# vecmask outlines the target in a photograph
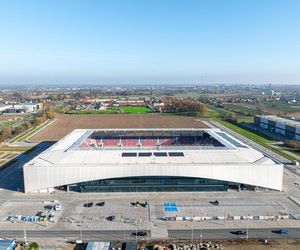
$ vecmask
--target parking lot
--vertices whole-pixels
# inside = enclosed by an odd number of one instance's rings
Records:
[[[83,193],[56,191],[52,194],[44,193],[37,193],[25,194],[18,191],[22,191],[22,164],[42,150],[52,144],[41,144],[36,151],[22,157],[11,166],[1,171],[0,180],[0,230],[22,230],[20,223],[12,223],[3,219],[8,216],[15,215],[33,216],[43,208],[43,201],[59,200],[62,204],[62,212],[56,223],[38,223],[26,222],[26,228],[34,230],[40,229],[65,230],[151,230],[151,235],[162,236],[168,236],[167,229],[178,229],[199,228],[242,227],[300,227],[300,220],[291,219],[271,220],[217,220],[212,217],[245,216],[277,216],[286,214],[300,217],[300,207],[297,203],[300,199],[299,185],[294,184],[300,182],[300,177],[286,168],[284,172],[283,192],[265,191],[260,192],[248,191],[242,191],[190,193]],[[168,217],[184,217],[190,219],[171,221],[162,219]],[[131,205],[137,201],[150,203],[148,207]],[[197,217],[209,217],[209,219],[202,220],[191,219]],[[105,206],[96,206],[96,202],[105,202]],[[89,202],[94,202],[90,208],[83,205]],[[113,220],[108,220],[108,216],[114,216]],[[217,200],[219,204],[214,206],[213,202]]]

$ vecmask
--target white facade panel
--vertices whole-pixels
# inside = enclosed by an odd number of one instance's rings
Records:
[[[60,166],[59,168],[55,166],[50,166],[44,169],[44,167],[32,166],[26,166],[24,169],[25,192],[31,192],[58,186],[93,180],[102,179],[127,177],[142,176],[175,176],[201,178],[215,179],[263,187],[271,189],[280,190],[282,189],[282,178],[283,166],[281,165],[264,164],[250,165],[252,164],[242,165],[219,164],[211,165],[150,165],[109,165],[98,167],[100,166],[84,166],[80,165],[74,166]]]

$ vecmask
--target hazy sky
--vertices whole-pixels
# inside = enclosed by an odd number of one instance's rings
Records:
[[[0,0],[0,84],[8,84],[27,83],[31,84],[54,83],[98,84],[121,83],[148,84],[173,83],[200,83],[202,78],[204,83],[210,82],[219,83],[300,83],[300,0],[199,0],[195,1],[183,0],[143,0],[136,1],[124,0],[117,1],[111,0],[104,1],[80,0],[25,0]]]

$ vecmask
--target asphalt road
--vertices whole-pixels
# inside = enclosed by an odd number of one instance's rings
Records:
[[[88,240],[107,240],[112,241],[141,240],[147,240],[151,235],[150,231],[147,230],[148,236],[140,236],[136,237],[134,234],[135,230],[84,230],[80,232],[79,230],[57,231],[50,231],[26,231],[27,239],[34,238],[63,238],[66,240],[75,240],[79,239]],[[232,239],[236,239],[247,238],[245,235],[241,236],[234,233],[237,231],[242,229],[209,229],[201,230],[197,229],[193,230],[189,229],[185,230],[168,230],[169,238],[175,240],[209,240]],[[277,229],[268,228],[264,229],[259,228],[255,229],[248,229],[248,238],[251,239],[300,239],[300,228],[289,228],[287,236],[280,234]],[[0,231],[0,238],[17,239],[24,240],[24,231]],[[247,228],[243,230],[247,232]],[[146,230],[138,230],[142,231],[146,232]]]
[[[147,232],[147,236],[135,236],[136,230],[81,230],[83,231],[77,230],[55,231],[26,231],[26,235],[27,239],[34,238],[63,238],[67,240],[77,240],[81,239],[86,240],[109,240],[113,241],[114,240],[119,241],[134,240],[138,239],[139,240],[146,240],[150,235],[150,231],[142,230],[137,230],[140,231]],[[24,240],[24,231],[19,231],[14,230],[12,231],[0,231],[0,238],[17,239]]]
[[[236,239],[247,238],[246,234],[241,236],[236,234],[235,232],[243,229],[222,229],[190,230],[168,230],[169,238],[179,240],[183,239],[188,240],[186,239],[194,240],[198,239],[208,240],[231,239]],[[282,235],[278,233],[278,229],[274,229],[268,228],[264,229],[260,228],[254,229],[250,228],[252,229],[248,229],[248,238],[251,239],[300,239],[300,228],[288,228],[288,235]],[[247,228],[243,230],[247,233]]]

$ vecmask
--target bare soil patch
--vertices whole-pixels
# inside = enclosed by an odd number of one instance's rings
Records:
[[[60,139],[75,129],[92,129],[115,128],[203,128],[207,127],[207,126],[193,117],[177,116],[170,115],[150,114],[100,114],[93,115],[88,114],[80,115],[70,115],[64,114],[58,116],[56,122],[55,122],[38,133],[31,138],[31,141],[56,141]]]
[[[288,114],[290,117],[295,117],[293,118],[299,119],[300,117],[300,112],[296,112]]]

